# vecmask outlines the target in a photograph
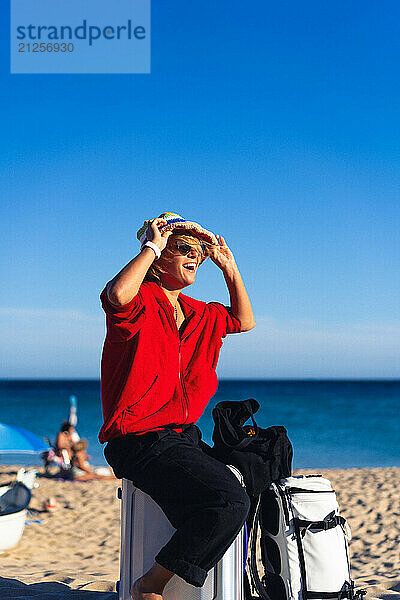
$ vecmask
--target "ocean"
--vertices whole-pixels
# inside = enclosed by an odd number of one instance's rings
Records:
[[[285,425],[294,448],[294,467],[319,469],[328,468],[377,467],[400,466],[400,381],[391,381],[263,380],[221,380],[216,394],[211,400],[198,424],[206,442],[211,444],[213,426],[212,409],[218,401],[254,398],[261,404],[255,419],[259,426]],[[69,396],[76,395],[78,403],[78,433],[89,441],[89,452],[95,465],[106,464],[97,436],[102,420],[100,393],[100,382],[88,380],[2,380],[0,384],[0,422],[24,427],[41,437],[54,439],[62,420],[67,418],[69,413]],[[4,464],[18,463],[31,464],[33,459],[0,455],[0,462]]]

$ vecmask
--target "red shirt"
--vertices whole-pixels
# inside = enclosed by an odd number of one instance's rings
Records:
[[[109,302],[105,289],[101,295],[102,305],[106,313],[107,332],[103,350],[101,370],[101,383],[104,423],[98,436],[101,443],[128,433],[142,433],[172,425],[179,431],[179,426],[197,421],[217,388],[217,376],[215,371],[223,338],[228,334],[242,331],[240,323],[225,306],[216,302],[207,303],[179,294],[179,300],[185,316],[184,331],[178,332],[172,305],[158,284],[146,281],[141,286],[137,295],[128,303],[122,306],[116,306]]]

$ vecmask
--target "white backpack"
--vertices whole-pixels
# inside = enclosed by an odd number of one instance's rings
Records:
[[[351,536],[350,529],[345,519],[340,515],[335,493],[328,480],[318,475],[301,475],[287,478],[271,485],[270,489],[262,493],[259,502],[254,519],[250,539],[250,553],[249,568],[252,596],[254,592],[261,598],[267,600],[329,600],[347,598],[351,600],[362,596],[364,592],[354,593],[354,584],[351,578],[347,543]],[[257,552],[261,552],[262,568],[257,563]]]

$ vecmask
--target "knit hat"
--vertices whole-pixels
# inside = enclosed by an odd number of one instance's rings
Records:
[[[197,223],[189,221],[174,213],[166,212],[161,214],[158,218],[161,218],[167,221],[166,225],[160,227],[159,229],[163,231],[171,231],[175,229],[181,229],[186,230],[190,234],[191,232],[201,239],[202,239],[213,244],[218,244],[218,240],[213,233],[205,229]],[[146,234],[148,225],[151,221],[147,219],[137,233],[137,237],[143,246],[147,240]]]

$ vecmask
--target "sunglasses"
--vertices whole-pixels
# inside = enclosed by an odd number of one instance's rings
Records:
[[[193,250],[200,254],[204,259],[206,256],[207,248],[206,244],[200,242],[198,246],[190,246],[192,245],[186,243],[176,242],[175,246],[178,251],[181,255],[186,256]]]

